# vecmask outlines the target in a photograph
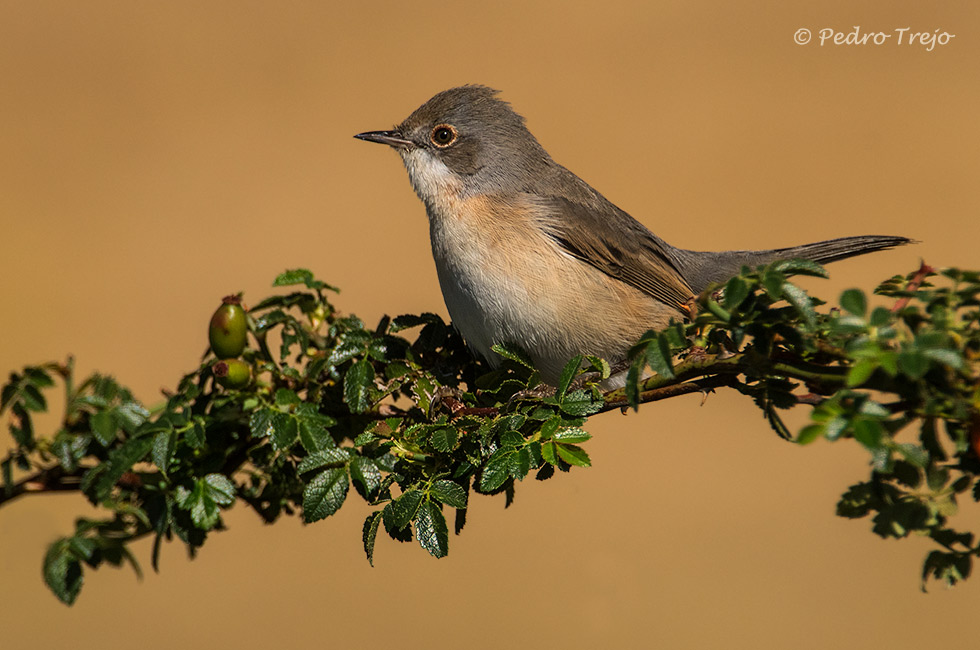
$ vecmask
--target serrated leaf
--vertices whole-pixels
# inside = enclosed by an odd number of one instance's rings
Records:
[[[543,443],[541,447],[541,454],[543,459],[548,463],[552,465],[559,465],[559,457],[557,449],[557,443],[550,441],[549,442]]]
[[[591,434],[579,427],[567,427],[558,431],[553,437],[554,441],[565,443],[582,443],[592,438]]]
[[[284,411],[289,409],[289,407],[295,407],[300,405],[302,401],[298,394],[295,391],[283,388],[279,388],[275,394],[275,403],[280,409]]]
[[[467,492],[458,483],[448,480],[438,480],[433,482],[430,488],[430,496],[445,504],[458,509],[465,509],[467,506]]]
[[[225,475],[218,473],[210,473],[203,478],[203,484],[207,491],[208,496],[217,504],[226,506],[231,504],[235,501],[237,491],[233,482]]]
[[[488,461],[483,469],[480,480],[480,490],[484,492],[491,492],[499,489],[510,476],[514,456],[516,452],[512,447],[497,450]]]
[[[654,372],[667,378],[674,378],[672,358],[668,340],[666,336],[662,334],[658,334],[655,340],[651,341],[646,348],[646,362]]]
[[[448,553],[448,528],[440,507],[428,499],[421,507],[415,520],[416,535],[421,546],[436,558],[445,557]]]
[[[523,349],[515,345],[507,343],[501,344],[494,344],[491,349],[498,354],[506,359],[513,361],[530,369],[534,368],[534,363]]]
[[[103,447],[109,447],[116,439],[118,429],[111,410],[102,410],[91,415],[89,419],[89,424],[94,437]]]
[[[848,289],[843,292],[840,299],[840,304],[843,309],[852,314],[859,317],[865,316],[867,312],[867,300],[864,292],[858,289]]]
[[[303,515],[305,523],[310,523],[321,520],[335,513],[343,504],[346,498],[349,487],[347,472],[345,468],[333,468],[324,470],[305,486],[303,493]]]
[[[810,260],[802,259],[791,259],[789,260],[782,260],[777,262],[773,265],[775,269],[783,273],[797,275],[805,275],[815,277],[827,278],[829,273],[818,263]]]
[[[176,445],[176,432],[171,429],[166,429],[158,432],[153,439],[153,446],[151,452],[151,461],[166,475],[171,460],[173,456]]]
[[[789,303],[793,305],[804,319],[808,327],[814,327],[816,323],[816,314],[810,297],[800,288],[792,283],[786,282],[783,286],[781,291],[782,295]]]
[[[864,419],[857,419],[852,425],[854,438],[865,447],[871,450],[880,447],[883,434],[883,428],[880,422],[876,420]]]
[[[345,375],[344,380],[344,399],[352,413],[362,413],[371,407],[370,391],[373,386],[374,376],[374,368],[368,360],[362,359],[352,365]]]
[[[373,568],[373,556],[375,544],[379,526],[382,520],[382,511],[378,510],[368,515],[362,527],[362,536],[363,546],[369,563]]]
[[[422,492],[416,489],[409,489],[391,503],[391,525],[396,529],[400,530],[405,528],[415,517],[424,496]]]
[[[359,492],[363,497],[369,500],[375,498],[379,492],[382,480],[382,475],[380,470],[372,459],[355,454],[351,456],[349,465],[351,478]]]
[[[878,361],[874,358],[862,358],[849,369],[847,374],[846,385],[849,387],[858,387],[865,383],[873,374],[878,367]]]
[[[571,465],[578,466],[587,467],[591,465],[591,461],[586,451],[577,445],[565,444],[556,444],[557,452],[561,459]]]
[[[264,408],[254,411],[249,420],[249,427],[253,438],[260,438],[269,437],[274,433],[273,420],[279,411],[268,408]]]
[[[801,445],[805,445],[810,444],[824,435],[825,429],[823,425],[819,424],[811,424],[803,428],[798,435],[796,442]]]
[[[582,365],[583,357],[579,355],[572,358],[564,367],[561,373],[556,394],[556,397],[560,400],[564,397]]]
[[[295,407],[295,416],[297,420],[300,440],[306,450],[310,453],[324,449],[335,448],[336,443],[330,433],[328,428],[336,425],[336,420],[319,412],[315,404],[303,403]]]
[[[927,467],[929,460],[929,456],[927,451],[918,445],[911,443],[902,443],[897,445],[897,449],[904,458],[917,467]]]
[[[631,363],[627,373],[625,389],[628,405],[636,411],[638,410],[640,393],[639,385],[641,378],[641,374],[645,368],[646,362],[645,354],[639,354]]]
[[[283,451],[289,449],[296,441],[298,437],[298,421],[292,414],[288,413],[276,412],[272,419],[272,434],[270,438],[273,448],[279,451]]]
[[[734,276],[726,283],[723,294],[723,306],[728,310],[733,310],[739,307],[749,295],[749,290],[748,285],[742,277]]]
[[[892,320],[893,316],[889,309],[882,307],[876,307],[871,313],[869,320],[870,325],[874,327],[883,327],[889,324]]]
[[[276,277],[273,283],[273,287],[288,286],[302,284],[311,289],[327,289],[337,291],[337,289],[321,281],[316,280],[312,272],[304,268],[287,270]]]
[[[83,579],[81,564],[71,553],[68,538],[62,538],[51,545],[45,555],[43,566],[43,573],[45,582],[58,599],[68,605],[72,605],[77,597],[82,587]]]
[[[960,353],[954,350],[949,349],[931,348],[922,351],[922,355],[943,365],[956,369],[962,369],[964,361]]]
[[[559,406],[562,411],[567,414],[576,417],[580,417],[590,415],[598,412],[603,408],[604,402],[600,399],[594,399],[591,391],[587,391],[583,389],[579,389],[568,394],[561,401]]]
[[[447,425],[434,429],[430,435],[430,441],[432,445],[436,450],[444,453],[448,453],[456,448],[458,441],[458,432],[455,427]]]
[[[929,367],[929,361],[920,350],[905,350],[898,354],[897,363],[900,371],[912,379],[918,379],[924,376]]]
[[[349,462],[350,458],[347,453],[340,449],[325,449],[311,454],[301,460],[296,469],[297,473],[303,474],[326,467],[336,468],[345,466]]]

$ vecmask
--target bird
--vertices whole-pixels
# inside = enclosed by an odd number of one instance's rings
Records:
[[[492,89],[482,85],[466,85],[439,92],[392,129],[357,133],[357,139],[388,145],[399,153],[414,189],[426,208],[432,252],[441,289],[452,323],[472,351],[496,368],[503,359],[492,349],[496,344],[516,345],[529,355],[543,382],[555,387],[567,362],[578,355],[594,355],[622,368],[632,345],[648,330],[660,329],[687,316],[689,301],[714,283],[725,281],[743,269],[786,259],[806,259],[822,264],[909,243],[910,239],[897,236],[854,236],[771,250],[692,251],[670,245],[569,170],[555,162],[526,126],[525,119]],[[622,370],[603,385],[608,390],[626,383]]]

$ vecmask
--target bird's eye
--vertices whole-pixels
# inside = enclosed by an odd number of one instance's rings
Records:
[[[455,142],[458,136],[456,129],[452,126],[447,124],[441,124],[434,127],[430,135],[430,139],[434,145],[440,148],[444,148],[449,146]]]

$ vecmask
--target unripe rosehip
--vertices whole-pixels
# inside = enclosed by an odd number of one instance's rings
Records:
[[[209,329],[209,341],[212,350],[217,357],[224,359],[237,357],[242,354],[246,345],[247,321],[245,313],[240,303],[240,296],[232,295],[224,298],[223,303],[216,311],[211,319]]]
[[[227,359],[216,362],[213,367],[213,372],[218,383],[227,388],[236,389],[241,389],[248,385],[251,378],[251,370],[248,364],[238,359]]]

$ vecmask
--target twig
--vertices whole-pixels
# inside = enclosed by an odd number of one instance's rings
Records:
[[[926,277],[935,272],[935,269],[922,261],[919,268],[914,275],[906,285],[906,291],[910,292],[915,292],[919,288]],[[891,313],[897,313],[907,305],[911,299],[909,295],[898,300],[891,309]]]
[[[80,468],[76,473],[66,473],[62,466],[55,466],[41,470],[15,483],[5,490],[0,490],[0,505],[4,504],[26,494],[33,494],[66,491],[75,491],[80,489],[81,474],[86,468]]]
[[[732,385],[738,381],[731,375],[715,375],[706,378],[664,386],[643,391],[639,394],[639,403],[647,403],[693,393],[704,393],[711,392],[714,388]],[[620,395],[620,391],[613,391],[606,395],[606,402],[599,413],[628,406],[625,394]]]

